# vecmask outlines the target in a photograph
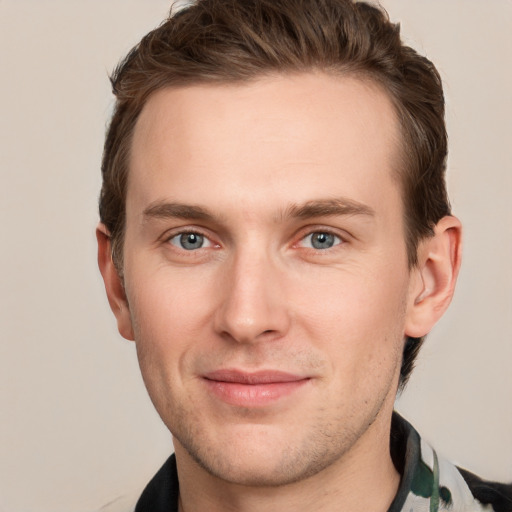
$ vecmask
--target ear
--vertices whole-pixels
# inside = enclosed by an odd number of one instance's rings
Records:
[[[107,295],[110,306],[116,318],[119,332],[123,337],[131,341],[134,340],[131,317],[123,284],[112,259],[110,234],[104,224],[99,223],[96,230],[96,234],[98,245],[98,264],[104,282]]]
[[[456,217],[446,216],[439,221],[435,228],[434,236],[421,241],[418,248],[418,263],[411,271],[411,277],[405,327],[405,335],[412,337],[422,337],[428,333],[445,312],[452,299],[461,262],[461,249],[462,227],[460,222]]]

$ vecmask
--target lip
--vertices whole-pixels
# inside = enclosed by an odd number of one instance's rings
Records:
[[[275,370],[262,370],[254,372],[248,372],[235,369],[223,369],[204,374],[203,379],[208,389],[214,396],[231,405],[245,407],[259,407],[271,404],[290,395],[306,384],[311,378]]]

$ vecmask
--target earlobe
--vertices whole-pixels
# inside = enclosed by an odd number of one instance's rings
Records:
[[[130,313],[123,284],[112,259],[111,250],[111,242],[109,233],[104,224],[99,223],[96,230],[96,234],[98,246],[98,264],[104,283],[109,303],[112,310],[116,318],[119,332],[124,338],[133,341],[134,339]]]
[[[411,281],[405,329],[405,335],[417,338],[426,335],[445,312],[452,299],[461,261],[461,247],[462,229],[460,221],[454,216],[445,216],[436,224],[434,236],[421,241],[418,248],[418,264],[411,272]]]

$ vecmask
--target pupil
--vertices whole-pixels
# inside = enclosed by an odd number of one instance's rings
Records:
[[[333,235],[326,233],[317,233],[313,236],[312,241],[312,246],[318,249],[323,249],[332,247],[334,240],[334,239]]]
[[[181,235],[181,240],[180,240],[182,247],[188,250],[196,249],[201,247],[203,241],[202,239],[203,237],[194,233],[188,233]]]

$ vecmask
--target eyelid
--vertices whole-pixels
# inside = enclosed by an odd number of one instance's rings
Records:
[[[208,248],[213,246],[213,242],[207,237],[199,233],[189,232],[180,233],[176,234],[170,238],[169,238],[168,242],[179,249],[183,249],[188,250],[180,245],[180,240],[183,235],[194,235],[201,238],[203,242],[202,246],[193,250],[198,250]],[[190,248],[189,251],[193,251]]]
[[[293,244],[294,247],[298,247],[301,242],[308,237],[316,233],[325,233],[333,236],[339,239],[341,241],[334,245],[333,248],[348,242],[350,238],[349,234],[342,230],[327,226],[323,225],[310,225],[300,229],[295,237],[294,237],[296,241]]]
[[[220,244],[214,240],[214,238],[207,230],[203,229],[193,226],[180,226],[180,227],[169,230],[164,233],[160,238],[162,242],[170,244],[179,249],[177,245],[171,243],[171,240],[184,234],[192,234],[199,235],[203,237],[211,244],[207,247],[201,247],[203,248],[216,247],[220,247]]]
[[[300,247],[310,250],[323,252],[335,249],[338,246],[344,243],[342,239],[338,235],[334,234],[324,231],[314,231],[301,239],[298,243]],[[333,245],[329,247],[322,248],[314,247],[312,237],[316,234],[325,234],[333,237]]]

